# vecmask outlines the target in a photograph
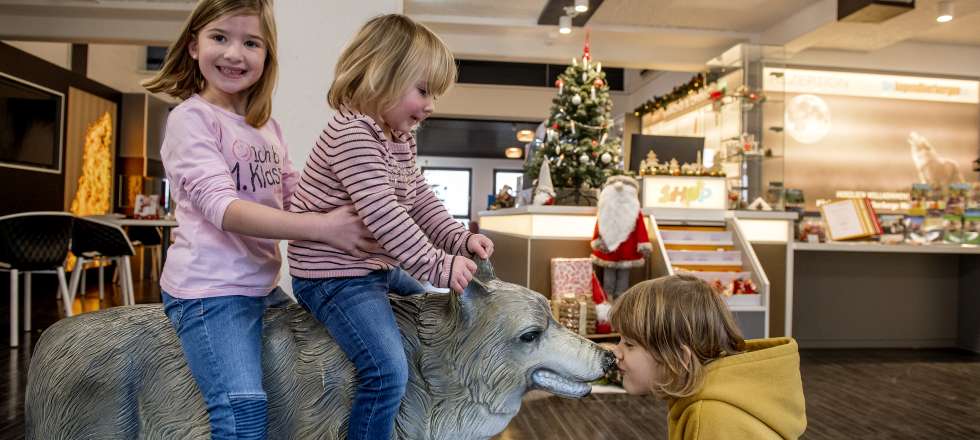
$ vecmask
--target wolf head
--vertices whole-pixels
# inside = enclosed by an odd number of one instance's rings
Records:
[[[580,398],[590,393],[591,387],[587,382],[597,379],[616,364],[612,353],[562,327],[554,320],[545,297],[526,288],[496,279],[488,262],[478,262],[479,271],[462,295],[449,297],[448,305],[450,325],[426,326],[424,313],[419,337],[427,347],[422,356],[423,368],[433,374],[423,373],[431,395],[445,398],[444,407],[453,409],[451,418],[434,417],[432,421],[446,420],[457,426],[475,427],[489,436],[501,431],[520,408],[522,396],[531,389],[541,389],[562,397]],[[436,438],[455,438],[446,433],[454,426],[432,426]],[[431,314],[429,319],[446,319],[444,312]],[[437,327],[440,331],[424,332]]]

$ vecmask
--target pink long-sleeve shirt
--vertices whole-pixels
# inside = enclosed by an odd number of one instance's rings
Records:
[[[326,125],[311,152],[292,201],[292,212],[328,212],[343,205],[353,205],[367,228],[383,248],[383,252],[361,259],[325,244],[305,241],[290,241],[288,253],[291,274],[298,277],[315,278],[362,276],[372,271],[400,267],[417,279],[430,282],[437,287],[448,287],[454,254],[470,255],[465,246],[470,234],[462,224],[454,219],[433,192],[416,166],[416,144],[411,134],[403,134],[395,141],[386,140],[382,128],[369,116],[342,108]]]
[[[222,230],[223,217],[230,203],[236,200],[246,200],[278,209],[287,208],[298,178],[292,167],[279,125],[272,118],[259,130],[247,124],[244,117],[211,104],[199,96],[194,95],[173,109],[168,118],[162,150],[162,160],[172,189],[178,227],[174,229],[173,238],[160,281],[161,288],[172,296],[186,299],[233,295],[264,296],[277,285],[281,260],[277,240],[250,237]]]

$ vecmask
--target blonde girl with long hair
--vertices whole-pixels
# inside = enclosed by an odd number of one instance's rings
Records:
[[[417,152],[412,129],[434,112],[435,98],[447,90],[455,80],[456,69],[453,56],[443,42],[427,28],[402,15],[383,15],[367,22],[341,54],[328,95],[329,104],[337,111],[318,137],[298,187],[293,212],[327,212],[352,206],[383,249],[364,258],[319,242],[295,241],[289,245],[290,272],[298,302],[322,322],[357,369],[358,380],[348,425],[347,439],[390,439],[408,378],[408,365],[400,333],[387,296],[389,292],[405,295],[424,293],[420,280],[461,293],[475,273],[476,265],[469,257],[488,258],[494,248],[489,238],[471,233],[451,216],[426,183],[415,162]]]
[[[671,440],[704,439],[797,439],[807,427],[797,344],[790,338],[744,340],[724,300],[707,282],[689,275],[673,275],[639,283],[625,292],[614,305],[611,314],[612,325],[621,333],[621,341],[614,349],[623,378],[623,386],[629,394],[654,394],[668,401],[668,435]]]
[[[371,237],[351,208],[326,214],[295,214],[288,211],[298,176],[292,167],[280,127],[270,115],[277,74],[276,30],[271,0],[202,0],[197,4],[168,53],[162,71],[143,84],[148,91],[168,94],[183,101],[169,115],[161,152],[166,174],[172,185],[178,223],[160,281],[165,311],[178,335],[189,366],[207,406],[212,439],[265,439],[267,427],[267,397],[262,386],[262,318],[267,302],[280,301],[285,295],[277,288],[280,262],[278,239],[321,241],[357,255],[373,249]]]

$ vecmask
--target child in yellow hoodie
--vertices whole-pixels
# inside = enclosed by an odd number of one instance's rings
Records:
[[[668,401],[668,434],[670,440],[779,439],[797,439],[806,429],[805,408],[796,342],[788,337],[744,341],[724,301],[706,282],[688,275],[673,275],[639,283],[624,293],[615,304],[611,314],[612,324],[622,335],[620,343],[614,348],[626,391],[632,394],[647,394],[652,392]]]

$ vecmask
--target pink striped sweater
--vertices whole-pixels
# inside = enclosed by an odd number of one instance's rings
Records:
[[[292,199],[292,212],[328,212],[337,207],[352,204],[365,224],[385,251],[364,259],[356,258],[326,244],[306,241],[290,241],[288,252],[291,275],[304,278],[363,276],[372,271],[400,267],[417,279],[430,282],[437,287],[448,287],[454,254],[471,256],[465,246],[470,234],[462,224],[452,218],[430,188],[415,163],[417,149],[414,139],[410,134],[404,134],[395,141],[386,140],[382,129],[371,117],[344,108],[331,118],[315,143]]]

